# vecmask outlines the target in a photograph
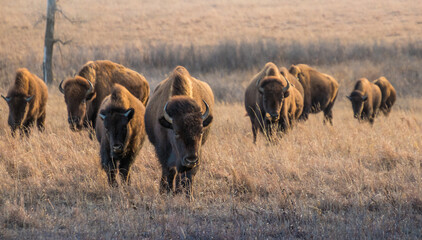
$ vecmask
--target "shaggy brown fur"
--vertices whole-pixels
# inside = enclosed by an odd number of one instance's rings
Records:
[[[6,97],[2,96],[5,99],[9,106],[9,113],[8,124],[10,125],[13,136],[17,128],[29,135],[29,127],[36,122],[37,126],[40,131],[44,131],[44,126],[46,115],[46,106],[48,95],[48,91],[47,87],[43,81],[35,75],[31,73],[25,68],[21,68],[17,70],[14,85],[11,86]]]
[[[303,112],[300,118],[306,120],[308,117],[309,113],[317,113],[323,110],[324,114],[324,122],[329,121],[331,125],[333,116],[332,109],[336,99],[338,92],[339,83],[332,77],[326,74],[318,72],[318,71],[305,64],[300,64],[298,65],[292,65],[289,70],[292,75],[298,78],[303,87],[304,91],[304,107]]]
[[[298,90],[302,97],[303,99],[304,95],[304,90],[302,85],[299,81],[299,79],[291,74],[287,68],[283,67],[279,67],[280,71],[280,72],[293,86]]]
[[[77,76],[73,78],[68,79],[61,83],[60,87],[62,87],[68,112],[68,121],[72,130],[79,130],[85,127],[91,126],[95,129],[95,121],[100,105],[105,97],[110,94],[113,86],[116,83],[120,84],[128,89],[130,93],[139,99],[145,105],[148,103],[150,89],[149,85],[145,78],[140,74],[119,64],[104,60],[89,61],[82,67]],[[91,82],[94,88],[91,94],[86,94],[90,86],[87,80]]]
[[[270,62],[265,65],[263,69],[253,77],[248,86],[245,93],[245,108],[252,124],[253,140],[255,144],[256,141],[257,131],[261,131],[266,134],[267,140],[271,141],[271,137],[273,133],[273,128],[286,132],[291,127],[302,111],[303,105],[303,99],[301,94],[291,83],[289,88],[285,93],[282,89],[288,86],[286,79],[281,75],[279,70],[275,64]]]
[[[162,177],[160,183],[160,192],[167,192],[174,191],[175,186],[177,192],[186,189],[188,197],[193,198],[193,179],[198,169],[200,162],[200,150],[202,145],[206,142],[210,129],[210,124],[213,118],[214,96],[212,91],[208,84],[192,77],[184,67],[178,66],[173,71],[170,76],[159,84],[152,95],[149,103],[146,109],[145,120],[146,131],[150,141],[154,146],[159,160],[162,167]],[[206,108],[204,101],[209,105],[209,115],[205,116]],[[166,111],[172,122],[165,118],[164,108],[167,104]]]
[[[365,78],[360,78],[356,83],[354,89],[350,95],[351,96],[347,96],[352,103],[353,113],[354,111],[354,117],[360,120],[368,120],[373,125],[374,119],[378,113],[382,98],[381,91],[379,87],[373,83],[369,82],[369,80]]]
[[[377,85],[380,89],[382,94],[382,97],[380,109],[384,114],[386,116],[388,116],[390,112],[392,107],[394,104],[396,100],[396,91],[395,89],[389,81],[384,77],[381,77],[377,79],[372,82]]]
[[[144,121],[145,107],[141,101],[130,93],[126,88],[119,84],[115,84],[110,95],[106,97],[101,105],[99,113],[96,122],[96,131],[97,139],[101,146],[100,154],[101,158],[101,164],[108,176],[109,184],[113,186],[117,186],[116,175],[119,172],[124,182],[129,184],[130,180],[129,175],[130,168],[143,144],[146,137]]]

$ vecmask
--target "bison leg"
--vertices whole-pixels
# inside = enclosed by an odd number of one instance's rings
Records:
[[[174,186],[175,178],[177,174],[177,171],[175,167],[170,168],[163,167],[162,172],[162,177],[160,183],[160,193],[168,193],[172,191]]]
[[[103,165],[103,167],[106,172],[108,177],[108,181],[109,185],[113,187],[117,187],[118,185],[118,184],[116,180],[117,169],[111,166],[106,166],[104,167]]]
[[[300,117],[298,118],[301,120],[305,121],[307,120],[309,115],[310,109],[309,107],[304,107],[304,108]]]
[[[119,173],[123,182],[128,185],[130,184],[130,175],[129,173],[132,161],[129,159],[130,160],[122,161],[120,162],[119,169]]]
[[[257,133],[257,129],[252,123],[252,127],[253,139],[253,143],[256,144]]]
[[[323,124],[325,125],[327,121],[329,122],[332,127],[333,125],[333,121],[332,123],[333,115],[331,107],[328,111],[327,109],[328,108],[324,109],[324,117]]]
[[[188,170],[188,171],[182,173],[178,175],[177,184],[176,193],[181,193],[179,192],[185,191],[186,195],[186,197],[190,199],[190,200],[194,200],[193,195],[193,177],[192,170]]]
[[[46,114],[44,113],[41,117],[37,119],[37,126],[39,130],[39,131],[43,132],[45,129],[44,123],[45,123]]]
[[[29,137],[31,130],[30,128],[33,126],[34,121],[32,120],[27,122],[26,122],[21,129],[20,133],[22,137],[23,136]]]
[[[332,127],[333,125],[333,121],[332,123],[333,115],[332,110],[334,103],[334,101],[332,102],[323,110],[324,114],[324,118],[323,122],[325,125],[327,121],[329,122]]]
[[[102,142],[101,149],[100,148],[101,162],[102,168],[104,169],[107,175],[109,185],[113,187],[117,187],[118,185],[116,179],[117,169],[115,161],[109,156],[109,150],[107,146],[108,143]]]
[[[251,122],[252,131],[253,135],[253,143],[256,144],[257,133],[259,125],[258,121],[253,116],[249,115]]]

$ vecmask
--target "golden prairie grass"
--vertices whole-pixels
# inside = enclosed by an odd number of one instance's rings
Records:
[[[54,73],[57,81],[72,75],[88,60],[110,59],[135,69],[146,76],[153,89],[177,64],[186,65],[194,76],[209,83],[216,96],[215,120],[209,140],[204,146],[201,167],[194,184],[195,202],[187,202],[184,196],[167,196],[158,194],[160,168],[152,146],[147,140],[133,166],[131,186],[114,189],[108,186],[106,176],[100,167],[98,142],[89,139],[86,132],[74,133],[68,129],[65,103],[56,86],[50,86],[45,133],[34,130],[29,138],[12,138],[7,123],[8,106],[0,98],[0,239],[64,239],[215,238],[219,239],[274,238],[327,238],[331,239],[390,238],[420,239],[422,220],[422,149],[421,66],[422,5],[415,1],[317,1],[222,1],[113,1],[109,0],[93,1],[58,1],[64,13],[80,22],[71,24],[58,14],[56,28],[56,36],[73,42],[68,45],[55,48]],[[298,125],[274,145],[268,145],[261,133],[255,146],[252,142],[251,127],[243,106],[244,90],[250,79],[269,60],[286,67],[294,63],[308,63],[335,77],[340,83],[339,96],[334,107],[334,126],[323,126],[321,113]],[[40,77],[43,49],[44,22],[37,23],[46,10],[46,1],[16,1],[1,1],[0,20],[0,89],[4,95],[18,67],[26,67]],[[352,109],[344,96],[350,92],[356,79],[363,77],[374,79],[384,74],[398,90],[399,99],[390,116],[376,118],[374,126],[359,124],[352,116]]]
[[[3,227],[0,233],[1,238],[188,238],[310,238],[314,237],[343,238],[420,238],[422,233],[420,228],[422,209],[421,175],[422,167],[422,129],[421,101],[417,99],[400,99],[389,118],[382,116],[376,119],[374,126],[358,123],[353,117],[349,102],[341,101],[334,107],[334,126],[323,126],[321,114],[311,116],[308,122],[301,123],[274,145],[269,145],[260,133],[256,146],[252,142],[250,122],[241,103],[217,104],[215,111],[215,120],[209,140],[203,148],[202,166],[194,182],[195,201],[190,203],[183,195],[174,197],[159,194],[160,167],[151,144],[146,141],[132,169],[132,186],[113,189],[108,186],[106,176],[100,167],[99,144],[89,139],[86,132],[78,133],[71,132],[67,126],[65,105],[61,95],[56,89],[51,89],[48,107],[48,116],[45,134],[34,130],[30,138],[12,138],[6,123],[7,114],[1,113],[0,160],[0,223]],[[5,110],[4,100],[0,106]]]

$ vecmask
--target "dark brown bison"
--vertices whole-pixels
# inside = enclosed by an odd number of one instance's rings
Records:
[[[174,186],[177,193],[185,189],[189,197],[193,198],[193,179],[198,169],[200,162],[201,147],[207,139],[213,118],[214,96],[212,91],[208,84],[192,77],[184,67],[178,66],[173,71],[169,77],[161,82],[154,91],[146,109],[145,118],[146,131],[150,141],[154,146],[160,163],[162,167],[162,176],[160,184],[160,192],[166,192],[174,191]]]
[[[101,164],[108,176],[109,184],[113,186],[117,186],[116,175],[118,170],[123,181],[126,183],[130,182],[129,170],[143,144],[146,137],[144,121],[145,109],[143,103],[129,92],[126,88],[119,84],[115,84],[110,95],[105,98],[102,102],[96,122],[96,135],[101,147],[100,152],[101,160]]]
[[[303,112],[300,118],[304,120],[307,120],[309,113],[317,113],[323,110],[324,114],[324,122],[329,121],[331,125],[333,116],[332,109],[334,104],[337,97],[339,84],[334,78],[326,74],[318,72],[318,71],[305,64],[301,64],[297,65],[292,65],[289,70],[292,75],[298,78],[304,90],[304,105]]]
[[[376,85],[365,78],[360,78],[356,83],[354,89],[351,93],[347,98],[351,101],[355,118],[359,120],[368,120],[372,125],[379,110],[380,104],[381,106],[381,101],[382,97],[380,88]]]
[[[301,114],[303,107],[303,98],[299,91],[280,73],[278,67],[270,62],[265,65],[263,69],[253,77],[248,86],[245,93],[245,106],[247,113],[251,120],[253,136],[253,142],[255,143],[258,130],[262,131],[270,142],[274,128],[283,131],[287,131],[293,124]]]
[[[8,104],[9,108],[9,112],[8,123],[11,128],[13,137],[15,135],[15,131],[18,129],[28,135],[30,131],[29,127],[36,122],[37,126],[40,131],[44,131],[44,126],[46,115],[46,106],[48,95],[48,91],[47,87],[43,81],[35,75],[30,72],[25,68],[21,68],[17,70],[14,85],[11,86],[6,97],[2,95]]]
[[[113,86],[116,83],[120,84],[128,89],[131,94],[140,99],[143,104],[147,103],[149,96],[149,85],[145,78],[140,74],[121,65],[107,60],[99,60],[97,61],[89,61],[82,67],[77,76],[61,82],[59,86],[60,91],[64,94],[65,101],[67,105],[68,117],[68,121],[72,130],[80,130],[84,127],[91,127],[95,130],[95,121],[100,105],[105,97],[110,94]]]
[[[380,88],[382,95],[380,110],[385,114],[383,115],[388,116],[390,112],[392,107],[394,104],[396,100],[396,91],[395,89],[389,81],[384,77],[381,77],[372,82],[375,84]]]

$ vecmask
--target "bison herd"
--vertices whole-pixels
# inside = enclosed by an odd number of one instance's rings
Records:
[[[192,199],[193,179],[200,164],[201,147],[207,140],[213,119],[214,97],[212,90],[208,84],[191,76],[186,68],[178,65],[165,80],[161,81],[151,94],[149,84],[142,75],[119,64],[104,60],[87,62],[75,77],[64,80],[59,84],[59,91],[63,93],[67,109],[69,127],[74,131],[85,129],[95,133],[100,146],[101,165],[107,174],[110,186],[117,186],[116,175],[120,175],[123,183],[130,183],[130,169],[147,136],[153,145],[162,168],[162,175],[160,183],[160,192],[184,192]],[[245,92],[245,108],[251,122],[254,143],[256,142],[257,132],[262,132],[268,141],[272,142],[274,134],[280,135],[285,134],[299,121],[306,121],[311,113],[324,112],[324,123],[328,122],[332,125],[333,114],[332,109],[338,94],[339,84],[333,77],[304,64],[293,65],[288,69],[269,62],[251,80]],[[14,137],[18,129],[21,135],[30,134],[30,127],[36,123],[39,130],[43,132],[46,113],[46,104],[48,96],[47,87],[42,80],[22,67],[17,70],[15,81],[4,98],[9,107],[8,123]],[[354,117],[372,123],[381,110],[387,117],[396,99],[396,90],[384,76],[372,82],[363,77],[357,81],[353,90],[347,98],[351,101]]]

